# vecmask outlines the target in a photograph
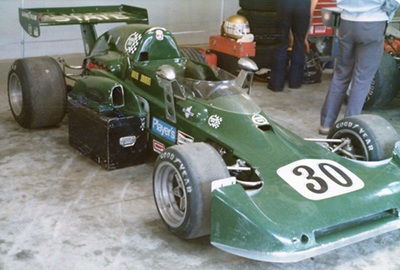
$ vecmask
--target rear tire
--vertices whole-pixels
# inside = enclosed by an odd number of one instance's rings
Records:
[[[170,147],[160,154],[155,164],[153,178],[153,191],[157,209],[163,221],[171,233],[183,239],[191,239],[210,234],[211,222],[211,182],[215,180],[229,177],[229,173],[222,158],[213,147],[205,143],[192,143],[190,144],[178,145]]]
[[[392,153],[395,143],[400,139],[396,131],[390,123],[385,119],[377,115],[373,115],[363,114],[364,115],[350,116],[339,121],[329,130],[328,138],[338,139],[347,138],[351,140],[351,144],[345,151],[350,152],[356,157],[357,160],[368,161],[380,161],[392,157]]]
[[[198,48],[194,47],[182,47],[181,46],[180,51],[183,57],[196,61],[201,63],[208,64],[206,59],[203,53]]]
[[[389,103],[395,96],[400,85],[400,81],[399,77],[400,73],[397,64],[396,60],[388,53],[384,52],[379,68],[375,75],[363,108],[365,109],[376,108],[380,108]]]
[[[65,81],[63,73],[59,65],[53,58],[47,57],[31,58],[19,59],[14,62],[8,75],[8,97],[11,110],[15,120],[24,128],[38,128],[56,125],[61,122],[65,114],[67,99],[67,94]]]

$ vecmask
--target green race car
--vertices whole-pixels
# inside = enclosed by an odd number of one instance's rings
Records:
[[[258,260],[278,262],[292,262],[304,259],[399,228],[400,186],[400,148],[397,133],[387,121],[371,114],[341,119],[331,130],[327,139],[303,139],[268,118],[250,98],[252,76],[257,67],[250,59],[239,59],[239,65],[242,69],[237,78],[223,70],[183,57],[171,33],[164,28],[148,26],[147,10],[123,5],[119,6],[29,9],[20,9],[20,21],[25,30],[32,36],[40,36],[40,25],[80,24],[86,55],[81,66],[70,66],[61,59],[63,69],[53,58],[45,57],[18,59],[11,67],[8,79],[9,102],[15,120],[22,126],[28,128],[39,128],[58,124],[68,110],[71,144],[102,165],[103,159],[100,155],[91,156],[100,136],[93,131],[90,138],[82,139],[92,123],[107,119],[107,128],[117,127],[122,120],[125,124],[117,135],[117,143],[107,143],[108,152],[117,148],[141,156],[136,162],[120,154],[115,157],[135,164],[142,162],[142,154],[147,150],[159,154],[154,167],[153,188],[156,206],[163,221],[171,232],[181,238],[188,239],[208,235],[213,245],[231,253]],[[94,24],[125,21],[129,24],[114,28],[97,37]],[[66,68],[81,69],[77,76],[65,72]],[[65,77],[75,80],[71,88],[66,87]],[[74,136],[75,129],[82,133]]]

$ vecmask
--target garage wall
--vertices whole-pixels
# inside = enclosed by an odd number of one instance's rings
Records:
[[[150,25],[157,26],[162,26],[173,32],[178,44],[184,45],[191,44],[199,44],[208,43],[209,36],[218,34],[223,20],[236,13],[239,8],[238,0],[124,0],[63,0],[59,1],[51,0],[0,0],[0,40],[0,59],[9,59],[34,56],[79,53],[83,53],[83,47],[79,25],[70,26],[42,27],[40,38],[33,38],[23,32],[19,23],[18,12],[18,8],[62,7],[67,6],[113,5],[125,4],[145,8],[148,10]],[[105,24],[97,26],[97,32],[99,36],[108,29],[117,25]]]

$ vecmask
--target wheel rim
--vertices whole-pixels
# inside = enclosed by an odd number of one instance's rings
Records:
[[[154,189],[155,197],[158,209],[164,221],[170,226],[176,228],[180,226],[184,222],[187,211],[187,194],[183,180],[178,170],[173,165],[165,161],[160,163],[156,170],[154,177]]]
[[[12,73],[9,80],[9,99],[11,107],[12,110],[15,115],[18,116],[20,115],[22,111],[23,101],[23,96],[22,87],[20,81],[18,77],[15,73]]]
[[[367,161],[370,159],[367,147],[362,139],[359,134],[355,132],[350,130],[345,130],[347,131],[339,131],[335,133],[332,137],[334,139],[340,139],[344,138],[346,139],[350,139],[351,143],[352,144],[348,147],[351,148],[351,154],[355,155],[356,160]]]

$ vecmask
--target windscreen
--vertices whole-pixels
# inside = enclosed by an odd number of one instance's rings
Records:
[[[183,77],[176,77],[185,89],[186,94],[199,98],[211,106],[217,109],[237,113],[250,115],[259,113],[261,110],[258,105],[254,103],[247,93],[244,92],[242,88],[237,85],[235,76],[221,69],[215,69],[215,75],[220,80],[199,80]]]

